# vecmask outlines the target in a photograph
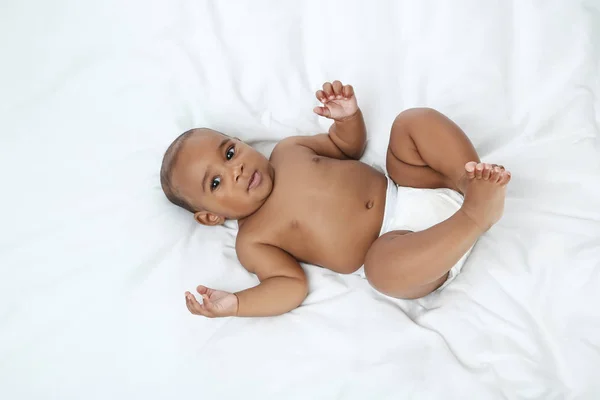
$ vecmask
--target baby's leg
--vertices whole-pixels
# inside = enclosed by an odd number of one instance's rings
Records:
[[[447,187],[464,193],[464,186],[465,164],[470,161],[480,162],[479,158],[472,144],[461,128],[444,115],[432,109],[424,108],[416,108],[403,111],[397,116],[392,126],[386,162],[388,172],[397,185],[421,188],[434,188]]]
[[[479,236],[500,219],[503,211],[506,185],[510,179],[510,174],[497,168],[484,168],[484,174],[471,178],[472,174],[466,174],[465,185],[465,199],[461,209],[448,219],[426,230],[417,232],[401,231],[392,231],[377,239],[368,251],[365,262],[365,274],[372,286],[381,292],[393,297],[410,299],[422,297],[430,293],[442,285],[446,279],[449,271],[472,246]],[[469,167],[477,167],[482,164],[468,163]]]

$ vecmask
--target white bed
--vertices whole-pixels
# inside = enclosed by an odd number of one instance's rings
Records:
[[[600,399],[600,2],[596,0],[516,1],[471,0],[385,1],[141,1],[5,1],[1,7],[0,122],[2,187],[0,245],[0,399],[173,399],[178,398],[247,399]],[[362,279],[307,266],[311,292],[303,306],[281,317],[260,319],[205,319],[188,314],[183,293],[201,284],[234,291],[258,282],[237,263],[233,249],[235,226],[211,229],[198,226],[187,213],[168,204],[159,187],[158,170],[164,149],[177,134],[192,127],[206,126],[232,133],[268,152],[274,141],[290,135],[323,132],[329,124],[313,115],[314,93],[324,80],[340,79],[354,85],[370,131],[365,161],[383,165],[390,124],[398,111],[415,106],[435,107],[453,119],[468,133],[484,161],[500,162],[513,171],[504,218],[479,241],[458,279],[441,293],[419,301],[397,301],[378,294]]]

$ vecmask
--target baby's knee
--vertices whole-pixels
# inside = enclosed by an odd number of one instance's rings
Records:
[[[426,119],[440,112],[432,108],[424,107],[416,107],[404,110],[397,115],[394,121],[394,126],[399,125],[404,125],[409,124],[415,121]]]
[[[388,296],[400,299],[416,299],[424,297],[437,289],[445,280],[445,276],[433,282],[420,283],[420,279],[418,279],[418,271],[420,266],[413,264],[408,260],[402,254],[398,254],[398,246],[394,246],[394,240],[411,231],[399,231],[397,232],[391,232],[383,236],[374,243],[368,251],[365,259],[364,268],[365,277],[372,287],[381,293]]]
[[[406,285],[406,281],[403,277],[402,267],[399,262],[392,262],[391,265],[389,257],[382,252],[386,251],[376,244],[368,251],[364,265],[364,270],[365,276],[370,285],[379,292],[388,296],[405,299],[410,298],[409,294],[412,288]]]

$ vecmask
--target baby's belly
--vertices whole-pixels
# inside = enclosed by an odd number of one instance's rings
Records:
[[[366,223],[362,224],[363,229],[355,229],[346,227],[339,233],[335,236],[332,235],[319,237],[315,237],[314,242],[316,245],[304,252],[300,258],[311,264],[317,265],[340,273],[349,274],[354,272],[360,268],[363,264],[367,253],[373,242],[377,239],[380,228],[380,224],[374,223],[375,218],[370,218]]]
[[[338,174],[328,191],[323,187],[321,192],[313,192],[310,198],[297,198],[297,218],[292,224],[296,232],[291,235],[284,246],[287,251],[299,260],[324,267],[340,273],[352,273],[362,266],[367,252],[374,241],[378,238],[384,214],[387,181],[384,175],[374,170],[372,171],[361,171],[369,176],[358,179],[353,175]],[[364,164],[360,167],[371,168]]]

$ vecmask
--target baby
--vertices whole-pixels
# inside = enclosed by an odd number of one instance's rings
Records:
[[[237,219],[239,228],[236,243],[236,250],[240,263],[259,278],[261,284],[234,294],[201,286],[196,289],[202,298],[202,304],[189,292],[185,293],[187,307],[191,313],[208,317],[245,316],[273,316],[285,313],[299,306],[307,295],[307,279],[299,262],[318,265],[343,274],[359,272],[377,291],[396,298],[415,299],[442,288],[456,276],[477,239],[500,219],[503,212],[506,186],[512,176],[500,165],[481,163],[473,146],[462,130],[448,118],[433,109],[409,109],[399,114],[392,125],[386,159],[389,177],[359,160],[365,150],[367,131],[352,86],[336,81],[325,83],[315,96],[323,105],[314,109],[315,114],[334,120],[328,134],[290,137],[278,142],[269,159],[240,140],[206,128],[189,130],[178,137],[166,150],[161,169],[161,187],[171,202],[190,211],[198,223],[213,226],[223,224],[226,219]]]

